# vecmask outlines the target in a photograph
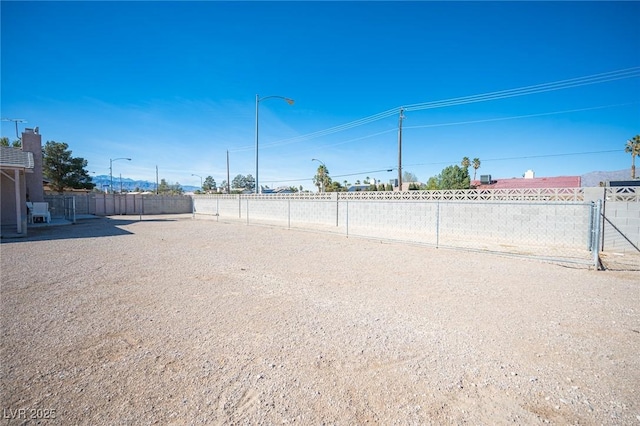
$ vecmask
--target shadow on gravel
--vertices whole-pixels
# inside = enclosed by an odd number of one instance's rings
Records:
[[[0,244],[18,243],[38,241],[68,239],[134,235],[132,232],[119,228],[134,223],[141,222],[138,220],[103,218],[98,219],[82,220],[73,225],[30,228],[26,236],[4,236],[0,240]],[[143,222],[173,222],[173,219],[144,219]]]

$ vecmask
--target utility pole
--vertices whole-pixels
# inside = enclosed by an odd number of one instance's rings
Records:
[[[158,167],[156,164],[156,191],[155,191],[157,196],[158,194],[158,187],[159,183],[158,178]]]
[[[401,191],[402,189],[402,128],[403,120],[405,117],[403,114],[404,109],[401,106],[400,111],[398,129],[398,190]]]
[[[230,194],[230,184],[229,165],[229,152],[228,150],[226,151],[227,157],[227,194]]]

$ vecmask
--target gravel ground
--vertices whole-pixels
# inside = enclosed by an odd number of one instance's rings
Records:
[[[507,424],[640,424],[640,273],[636,271],[595,271],[532,260],[374,241],[341,236],[192,218],[188,216],[132,217],[120,216],[30,232],[28,238],[1,241],[2,344],[0,377],[3,424],[285,424]]]

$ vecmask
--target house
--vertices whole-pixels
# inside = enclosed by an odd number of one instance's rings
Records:
[[[357,185],[352,185],[347,188],[347,192],[351,192],[368,191],[371,185],[367,184],[361,184]]]
[[[26,219],[27,215],[26,202],[44,202],[41,136],[39,135],[37,126],[35,129],[26,129],[22,134],[22,148],[0,146],[0,225],[5,226],[15,226],[18,234],[26,232]]]
[[[471,186],[480,189],[527,189],[550,188],[581,188],[581,176],[575,176],[541,177],[536,178],[533,171],[529,170],[525,174],[523,178],[492,179],[491,175],[483,175],[480,180],[471,180]]]

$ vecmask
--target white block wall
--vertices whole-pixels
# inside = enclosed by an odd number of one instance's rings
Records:
[[[607,252],[628,253],[638,253],[637,248],[640,248],[640,203],[636,202],[624,202],[606,201],[604,208],[604,216],[609,220],[604,220],[603,235],[603,251]]]

